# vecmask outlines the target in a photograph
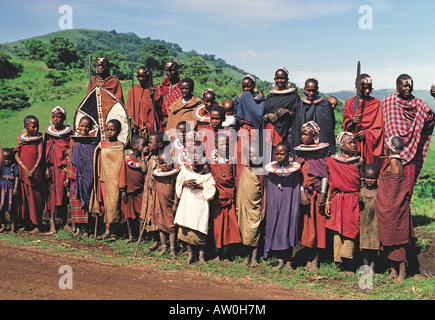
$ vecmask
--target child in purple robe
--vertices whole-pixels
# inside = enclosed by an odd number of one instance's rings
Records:
[[[275,148],[275,156],[276,160],[266,165],[264,169],[268,172],[267,195],[267,204],[266,231],[264,253],[264,259],[272,255],[277,255],[279,263],[274,269],[279,271],[284,265],[284,261],[287,268],[291,269],[292,248],[298,244],[299,235],[298,231],[300,200],[301,195],[300,188],[300,176],[298,172],[300,164],[291,160],[290,155],[291,145],[286,141],[282,141]]]

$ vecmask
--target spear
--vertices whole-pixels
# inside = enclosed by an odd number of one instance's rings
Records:
[[[136,124],[135,113],[135,106],[134,83],[134,68],[133,59],[131,62],[132,81],[132,94],[133,112],[132,117],[134,124]],[[136,129],[133,129],[133,135],[136,135]]]
[[[153,109],[154,125],[154,132],[158,131],[157,130],[157,124],[158,122],[156,112],[156,105],[155,101],[154,94],[152,94],[151,97]],[[153,86],[153,76],[151,72],[151,77],[150,81],[151,85],[151,89]]]
[[[88,58],[88,91],[92,90],[91,89],[91,55],[89,55]]]
[[[356,102],[355,100],[356,106],[356,115],[358,115],[359,107],[360,95],[361,77],[361,66],[360,61],[358,61],[357,66],[357,71],[356,90]],[[364,143],[361,139],[361,158],[363,158],[364,150]]]

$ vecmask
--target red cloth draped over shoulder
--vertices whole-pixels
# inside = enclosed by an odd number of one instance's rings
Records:
[[[414,234],[412,225],[410,207],[408,196],[409,188],[405,173],[389,173],[385,172],[381,177],[378,184],[378,190],[375,202],[375,207],[379,229],[379,240],[383,246],[389,246],[400,245],[408,243],[410,238]]]
[[[327,158],[327,164],[329,172],[329,185],[331,192],[331,205],[330,203],[331,216],[326,222],[325,226],[330,229],[336,231],[341,235],[353,239],[358,235],[360,227],[359,224],[359,214],[358,197],[360,186],[360,173],[358,168],[351,162],[341,162],[331,157]]]
[[[119,80],[115,77],[111,76],[109,76],[103,80],[98,76],[97,76],[92,79],[91,80],[90,91],[88,88],[88,93],[94,89],[97,84],[101,87],[113,94],[124,106],[124,101],[121,84]]]
[[[363,155],[366,163],[370,163],[375,162],[382,166],[383,161],[379,157],[383,155],[384,141],[384,130],[382,112],[382,106],[380,100],[370,96],[367,100],[360,99],[360,104],[358,108],[358,113],[361,117],[360,123],[354,131],[353,133],[356,134],[357,130],[363,130],[365,134],[364,152]],[[356,113],[356,95],[346,101],[343,112],[343,130],[346,130],[346,127]],[[359,154],[361,151],[361,144],[358,140],[358,146]]]
[[[136,85],[128,91],[127,105],[127,109],[133,121],[140,129],[146,128],[149,136],[154,130],[154,119],[153,106],[151,96],[149,92],[149,88],[144,88],[140,85]],[[159,106],[160,100],[160,92],[159,88],[154,86],[155,93],[154,95],[155,105],[156,109],[161,107]],[[156,117],[158,121],[157,129],[158,131],[160,127],[160,123],[158,115],[157,110],[154,110],[156,113]],[[134,109],[133,106],[133,89],[134,91]]]
[[[47,166],[51,166],[51,182],[54,186],[55,196],[55,205],[59,206],[64,204],[64,184],[66,177],[66,173],[61,166],[66,164],[66,160],[63,159],[63,154],[65,150],[69,147],[70,143],[70,134],[59,137],[55,137],[48,134],[46,136],[46,143],[45,147],[46,155],[45,155]]]

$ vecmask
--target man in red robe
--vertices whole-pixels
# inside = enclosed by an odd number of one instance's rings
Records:
[[[382,115],[382,107],[379,99],[370,96],[372,89],[372,78],[366,74],[361,74],[361,80],[360,87],[359,105],[357,110],[356,103],[356,95],[345,102],[343,114],[343,130],[351,132],[354,134],[357,140],[357,146],[358,154],[362,156],[367,163],[377,163],[382,166],[383,160],[378,157],[383,156],[384,138],[384,131]]]
[[[181,93],[179,85],[181,81],[179,71],[179,67],[177,63],[172,61],[166,63],[165,67],[165,71],[166,77],[162,82],[159,87],[159,89],[162,101],[161,102],[161,107],[164,118],[162,124],[165,128],[169,113],[168,109],[177,99],[181,97]]]
[[[124,105],[124,100],[122,92],[122,88],[120,82],[117,78],[110,75],[110,64],[108,59],[104,57],[97,58],[97,63],[96,70],[97,76],[91,79],[90,86],[88,89],[88,93],[94,89],[97,85],[105,89],[111,93]]]
[[[161,112],[160,103],[159,105],[160,97],[159,88],[152,85],[152,72],[150,68],[142,66],[137,69],[137,79],[139,83],[138,85],[134,85],[128,92],[127,109],[131,117],[131,128],[138,130],[139,134],[148,136],[155,131],[159,131],[160,125],[160,120],[163,116]],[[156,126],[154,126],[155,118],[157,121]]]
[[[407,178],[409,188],[409,199],[411,198],[414,185],[417,181],[419,177],[428,151],[431,138],[435,123],[434,111],[422,100],[412,95],[413,87],[413,80],[408,74],[401,74],[396,81],[396,86],[397,92],[386,97],[382,102],[382,108],[385,136],[385,141],[394,136],[399,136],[404,142],[404,148],[400,153],[400,157],[404,165],[404,172]]]

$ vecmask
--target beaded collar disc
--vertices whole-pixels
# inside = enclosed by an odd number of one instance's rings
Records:
[[[69,125],[65,125],[63,130],[57,131],[56,131],[54,125],[50,125],[46,127],[45,128],[45,132],[50,135],[55,136],[61,136],[67,134],[68,134],[72,131],[72,127]]]
[[[331,156],[334,159],[338,161],[343,162],[345,163],[354,161],[360,159],[360,157],[358,156],[348,156],[341,154],[335,154]]]
[[[301,151],[314,151],[318,150],[323,149],[329,146],[329,143],[317,143],[319,144],[306,145],[302,144],[294,148],[294,150]]]
[[[152,170],[152,174],[156,176],[169,176],[179,172],[179,169],[175,168],[172,169],[166,172],[162,171],[163,170],[159,168]]]
[[[302,165],[297,162],[290,162],[290,164],[284,167],[281,167],[277,165],[277,161],[274,161],[267,164],[264,169],[268,172],[278,174],[286,174],[295,172],[300,169],[301,166]]]

